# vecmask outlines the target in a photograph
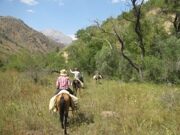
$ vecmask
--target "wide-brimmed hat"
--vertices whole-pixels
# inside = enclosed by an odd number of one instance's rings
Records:
[[[61,69],[63,70],[60,70],[60,75],[65,76],[67,75],[67,71],[65,69]]]

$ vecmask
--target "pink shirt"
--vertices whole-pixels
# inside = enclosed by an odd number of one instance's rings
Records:
[[[70,82],[69,77],[65,76],[62,76],[58,77],[58,78],[56,82],[56,87],[59,89],[68,89],[70,85]]]

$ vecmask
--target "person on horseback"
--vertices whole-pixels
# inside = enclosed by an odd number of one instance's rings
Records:
[[[81,87],[84,87],[84,82],[83,77],[79,70],[77,69],[79,68],[75,68],[73,72],[70,68],[70,71],[73,75],[74,73],[74,80],[73,81],[77,80],[77,82],[78,80],[81,85]]]
[[[96,71],[94,76],[93,77],[94,81],[95,79],[97,84],[98,83],[101,84],[100,79],[102,79],[103,78],[99,71]]]
[[[71,98],[72,99],[70,103],[71,108],[77,108],[78,100],[78,98],[73,95],[73,91],[70,88],[71,83],[69,78],[67,74],[67,71],[64,69],[63,68],[60,72],[60,76],[57,78],[56,85],[57,90],[56,91],[54,94],[54,96],[50,99],[49,106],[49,111],[53,110],[55,113],[58,109],[57,108],[56,97],[57,97],[63,93],[68,94]]]
[[[69,78],[67,74],[67,71],[64,69],[63,68],[60,72],[60,76],[57,78],[56,85],[57,91],[56,89],[55,96],[57,94],[62,90],[66,90],[71,94],[73,95],[73,92],[70,88],[71,83]]]

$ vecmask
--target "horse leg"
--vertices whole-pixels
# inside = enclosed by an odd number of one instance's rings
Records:
[[[78,88],[79,94],[79,98],[81,95],[81,88]]]
[[[78,87],[76,90],[76,96],[79,97]]]
[[[74,86],[73,90],[75,97],[77,94],[77,90]]]
[[[98,84],[101,84],[100,79],[98,79]]]
[[[98,84],[98,79],[96,77],[95,81],[96,79],[96,84]]]
[[[101,79],[99,79],[99,83],[102,84]]]
[[[67,124],[68,112],[65,113],[64,126],[64,134],[66,135],[67,133]]]
[[[78,93],[78,88],[75,89],[76,93],[76,97]]]
[[[77,89],[74,83],[73,86],[73,90],[75,97],[77,94]]]
[[[65,103],[63,95],[60,100],[60,111],[59,112],[61,125],[64,130],[64,113],[65,109],[64,111]]]

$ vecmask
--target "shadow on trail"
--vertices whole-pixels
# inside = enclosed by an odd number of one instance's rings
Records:
[[[93,114],[81,112],[77,112],[77,114],[73,117],[75,118],[71,118],[69,122],[70,126],[79,126],[83,124],[89,124],[94,123],[94,118]]]

